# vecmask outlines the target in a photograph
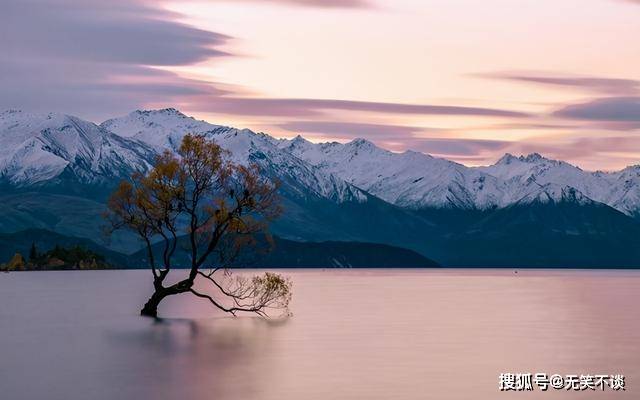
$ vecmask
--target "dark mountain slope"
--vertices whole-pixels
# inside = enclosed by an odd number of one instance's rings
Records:
[[[548,203],[536,202],[528,204],[518,204],[494,211],[454,236],[444,244],[444,250],[448,255],[444,261],[445,265],[454,266],[509,267],[556,267],[593,268],[640,267],[640,223],[608,206],[598,203],[578,204],[574,202],[563,201]]]
[[[89,239],[102,246],[121,253],[128,253],[136,251],[141,247],[141,242],[132,234],[124,231],[115,233],[112,237],[107,239],[103,234],[103,229],[105,222],[102,216],[106,205],[89,199],[71,195],[61,195],[34,191],[30,192],[18,192],[12,191],[4,192],[0,197],[0,233],[10,233],[30,229],[38,229],[57,232],[62,235]]]
[[[234,264],[238,267],[251,268],[415,268],[438,267],[437,263],[411,250],[387,245],[347,241],[343,242],[334,241],[320,242],[300,242],[274,237],[273,244],[269,246],[263,241],[255,251],[249,251]],[[179,249],[187,247],[180,244],[172,260],[175,266],[186,267],[190,266],[190,260],[187,252]],[[147,250],[141,250],[130,256],[129,261],[131,266],[143,268],[148,264]],[[154,245],[154,254],[161,259],[162,249],[161,245]],[[270,251],[264,250],[270,247]]]

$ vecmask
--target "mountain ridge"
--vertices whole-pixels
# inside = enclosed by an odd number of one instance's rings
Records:
[[[493,165],[473,168],[455,162],[410,150],[400,153],[390,152],[361,137],[347,143],[313,143],[298,135],[291,139],[279,139],[264,133],[213,124],[190,117],[173,108],[157,110],[140,110],[97,124],[62,114],[29,114],[16,111],[0,113],[0,160],[19,160],[22,164],[0,163],[0,188],[5,206],[0,213],[0,233],[9,233],[33,227],[99,240],[101,219],[106,198],[120,180],[128,177],[131,171],[149,168],[160,151],[176,151],[184,135],[190,133],[205,135],[230,151],[232,160],[239,163],[257,162],[264,174],[281,182],[279,192],[285,213],[271,224],[271,231],[285,240],[314,242],[341,241],[383,244],[410,249],[443,265],[455,266],[540,265],[560,266],[587,263],[579,251],[589,251],[602,266],[640,265],[640,255],[614,243],[637,244],[628,238],[640,236],[640,167],[632,166],[616,172],[588,172],[562,161],[548,159],[536,153],[524,156],[505,155]],[[130,236],[122,235],[102,244],[114,251],[137,251],[141,245]],[[22,156],[29,140],[35,140],[35,158]],[[500,250],[505,242],[518,251],[506,252]],[[562,245],[577,253],[564,256]],[[606,257],[609,251],[616,253],[609,263]],[[553,258],[540,257],[546,250]],[[555,216],[564,226],[548,216]]]
[[[165,150],[176,151],[185,133],[203,134],[217,141],[231,152],[234,161],[241,163],[256,162],[269,174],[289,182],[292,193],[302,196],[309,192],[333,202],[355,201],[364,203],[371,194],[395,206],[411,209],[432,208],[492,209],[502,208],[529,198],[543,196],[549,186],[572,187],[591,200],[603,203],[633,217],[640,216],[640,166],[630,166],[615,172],[586,171],[564,161],[549,159],[537,153],[518,156],[507,153],[490,166],[468,167],[449,160],[410,150],[398,154],[384,149],[361,137],[343,144],[335,142],[313,143],[299,135],[292,139],[279,139],[266,134],[211,123],[188,116],[173,107],[155,110],[136,110],[124,116],[106,120],[99,125],[65,114],[31,114],[16,110],[0,112],[0,141],[6,149],[0,154],[0,184],[19,186],[41,185],[73,182],[101,184],[112,179],[126,177],[134,170],[148,170],[155,155]]]
[[[409,209],[436,208],[490,209],[502,208],[529,198],[543,195],[547,184],[572,187],[592,200],[606,204],[630,216],[640,216],[640,166],[631,166],[615,172],[586,171],[564,161],[549,159],[537,153],[518,156],[507,153],[490,166],[468,167],[449,160],[410,150],[398,154],[382,148],[365,139],[358,138],[343,144],[335,142],[313,143],[299,135],[292,139],[278,139],[267,134],[210,123],[186,115],[174,108],[155,110],[136,110],[124,116],[106,120],[99,125],[69,115],[52,113],[39,115],[10,110],[0,113],[0,138],[6,149],[0,152],[0,180],[9,185],[22,186],[45,184],[49,181],[77,181],[88,183],[128,176],[132,170],[148,169],[155,155],[165,150],[176,151],[185,133],[203,134],[215,140],[232,152],[234,161],[242,163],[255,162],[275,177],[289,181],[293,191],[301,195],[310,191],[331,201],[367,201],[368,193],[394,205]]]
[[[51,180],[74,177],[78,180],[88,183],[98,183],[102,180],[127,175],[136,170],[145,170],[149,168],[153,157],[151,149],[141,143],[129,140],[99,127],[92,123],[70,115],[54,113],[44,114],[33,114],[13,110],[0,113],[0,141],[4,148],[0,155],[0,177],[8,183],[20,186],[39,185]]]
[[[385,200],[397,205],[414,209],[427,208],[460,208],[481,210],[506,207],[532,197],[542,196],[549,186],[571,187],[594,201],[606,204],[617,210],[634,217],[640,215],[640,166],[632,165],[618,171],[607,172],[597,171],[586,171],[565,161],[549,159],[538,153],[517,156],[507,153],[491,166],[469,167],[449,160],[410,150],[400,153],[395,153],[380,148],[365,139],[358,138],[344,144],[334,142],[312,143],[298,136],[291,140],[281,140],[280,146],[307,161],[331,172]],[[358,166],[357,162],[360,152],[354,149],[366,148],[371,158]]]

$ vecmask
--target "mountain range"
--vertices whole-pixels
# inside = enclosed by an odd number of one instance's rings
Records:
[[[430,208],[453,208],[485,210],[495,208],[503,208],[514,204],[537,201],[561,201],[568,190],[578,191],[586,198],[606,204],[628,215],[636,215],[640,210],[640,166],[632,166],[616,172],[588,172],[566,162],[548,159],[536,153],[518,157],[507,153],[493,165],[473,168],[444,159],[413,151],[397,153],[382,149],[364,139],[356,139],[343,145],[337,142],[314,144],[298,136],[292,140],[281,140],[280,147],[302,159],[366,191],[396,205],[413,209]]]
[[[0,212],[0,232],[9,233],[31,228],[48,229],[66,235],[95,239],[106,197],[119,181],[137,170],[148,171],[159,151],[176,151],[185,133],[197,133],[209,137],[231,152],[233,160],[239,163],[257,162],[262,172],[282,182],[280,192],[285,212],[271,229],[282,238],[298,241],[332,241],[380,243],[412,249],[444,265],[459,266],[640,266],[640,221],[640,166],[631,166],[617,172],[588,172],[563,161],[548,159],[536,153],[523,156],[505,155],[492,166],[468,167],[455,162],[412,151],[397,153],[383,149],[362,138],[346,143],[313,143],[300,136],[290,139],[278,139],[264,133],[212,124],[189,117],[174,108],[159,110],[138,111],[97,124],[64,114],[35,114],[14,110],[0,112],[0,200],[5,206]],[[133,237],[122,234],[103,244],[114,250],[133,253],[141,246]]]

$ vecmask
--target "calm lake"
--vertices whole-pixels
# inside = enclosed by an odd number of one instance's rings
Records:
[[[171,399],[261,400],[412,399],[639,399],[640,391],[640,271],[580,271],[508,270],[302,270],[282,272],[294,280],[293,317],[273,322],[249,316],[235,318],[220,314],[204,301],[188,295],[171,298],[160,306],[161,323],[137,315],[152,288],[150,271],[18,272],[0,275],[0,398],[8,400]],[[563,390],[506,393],[498,391],[498,377],[501,372],[545,372],[549,374],[625,374],[626,392],[570,392]]]

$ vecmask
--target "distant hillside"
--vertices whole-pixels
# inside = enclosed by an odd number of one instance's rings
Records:
[[[444,245],[444,251],[450,254],[446,264],[450,266],[481,267],[597,268],[607,267],[614,268],[640,268],[640,224],[635,220],[614,209],[603,204],[594,202],[579,204],[575,201],[562,200],[554,202],[535,201],[528,204],[516,205],[494,211],[468,227],[461,233],[450,238]],[[465,249],[456,254],[455,249]]]
[[[387,267],[407,268],[438,267],[437,263],[413,251],[388,245],[356,242],[298,242],[275,237],[275,245],[270,253],[250,255],[238,263],[238,267],[271,268],[332,268],[351,267],[356,268],[365,267],[374,268]],[[78,245],[104,256],[106,262],[119,268],[130,269],[141,269],[147,267],[146,251],[141,251],[128,255],[112,251],[88,239],[67,236],[41,229],[31,229],[18,232],[0,234],[0,263],[8,261],[18,252],[27,257],[33,242],[39,251],[43,252],[53,249],[56,245],[70,247]],[[177,252],[174,262],[176,266],[189,266],[186,254]],[[155,250],[160,253],[158,245]]]
[[[107,247],[119,253],[130,253],[138,250],[141,246],[141,241],[131,233],[123,231],[116,232],[107,244],[102,234],[102,227],[106,224],[102,215],[106,208],[105,204],[93,200],[70,195],[55,194],[44,192],[28,192],[4,190],[0,186],[0,205],[0,234],[7,234],[11,235],[15,232],[30,230],[52,231],[67,237],[77,237],[88,238],[103,247]]]
[[[240,267],[291,268],[415,268],[438,267],[437,263],[411,250],[382,244],[331,241],[323,242],[299,242],[275,237],[273,246],[270,252],[247,255],[236,263]],[[130,265],[147,265],[147,257],[146,250],[142,250],[130,256]],[[177,251],[173,261],[177,266],[189,266],[189,259],[186,252]],[[161,247],[156,245],[154,252],[159,258],[161,255]]]
[[[359,268],[363,267],[376,268],[396,267],[405,268],[439,267],[439,265],[434,261],[425,257],[414,251],[389,245],[368,243],[327,241],[328,242],[299,242],[276,238],[274,251],[268,254],[264,259],[260,260],[260,265],[267,267],[328,267],[348,267]]]

